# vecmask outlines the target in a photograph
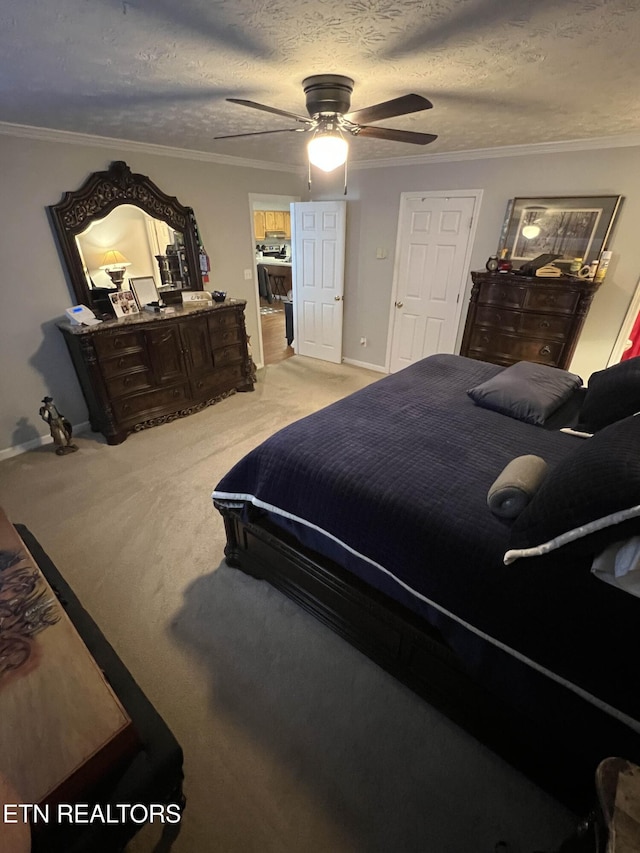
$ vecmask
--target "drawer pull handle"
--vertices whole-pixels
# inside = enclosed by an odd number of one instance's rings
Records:
[[[131,383],[132,379],[130,376],[126,376],[128,377],[125,377],[123,382],[124,386],[129,386]]]
[[[120,368],[124,367],[124,366],[126,362],[124,357],[121,357],[118,361],[118,367]]]
[[[174,398],[179,396],[180,392],[179,389],[174,389],[173,394]]]
[[[498,313],[496,313],[494,318],[495,322],[499,324],[502,322],[502,318],[500,314]]]
[[[545,345],[545,346],[540,349],[540,355],[541,355],[545,356],[550,355],[551,352],[550,347]]]
[[[539,328],[544,329],[551,327],[549,321],[545,320],[544,320],[540,322],[539,327]]]
[[[546,304],[550,305],[554,305],[555,304],[557,300],[557,296],[555,295],[549,295],[545,297],[545,300]]]

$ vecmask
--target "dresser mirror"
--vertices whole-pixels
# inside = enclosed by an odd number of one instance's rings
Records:
[[[67,272],[77,303],[90,307],[99,316],[114,315],[108,295],[119,289],[128,289],[130,277],[152,276],[161,294],[182,289],[202,290],[202,280],[200,272],[197,228],[192,210],[161,191],[147,176],[133,173],[124,161],[114,161],[107,171],[93,173],[77,191],[65,193],[59,203],[48,208]]]

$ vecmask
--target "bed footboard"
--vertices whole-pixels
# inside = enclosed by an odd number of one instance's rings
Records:
[[[240,510],[216,504],[224,519],[227,539],[225,554],[227,564],[257,578],[267,581],[365,654],[383,668],[538,784],[578,813],[586,813],[593,803],[593,775],[599,758],[581,736],[567,739],[567,732],[577,731],[574,719],[568,727],[567,720],[545,721],[516,712],[471,677],[440,635],[424,620],[348,573],[330,560],[301,547],[290,535],[275,526],[262,514],[251,508],[249,521],[242,518]]]

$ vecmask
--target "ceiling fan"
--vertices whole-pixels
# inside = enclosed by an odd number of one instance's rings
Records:
[[[292,119],[303,126],[265,131],[260,131],[215,137],[216,139],[233,138],[290,132],[312,132],[313,136],[308,145],[309,162],[328,172],[345,163],[349,148],[345,135],[358,136],[423,145],[430,143],[437,139],[437,135],[382,127],[373,127],[368,123],[432,108],[432,102],[418,94],[409,94],[352,112],[350,108],[354,82],[351,78],[340,75],[326,74],[307,77],[302,82],[309,117],[303,116],[248,100],[227,98],[228,102],[238,104]]]

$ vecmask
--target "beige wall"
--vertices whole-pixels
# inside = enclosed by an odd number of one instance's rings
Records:
[[[226,165],[122,149],[0,135],[0,161],[3,165],[0,204],[0,244],[2,251],[0,270],[0,454],[9,447],[22,445],[49,433],[38,413],[42,397],[51,394],[62,412],[75,424],[87,421],[87,410],[64,343],[54,323],[75,300],[64,274],[45,208],[59,201],[64,191],[77,189],[91,172],[107,169],[112,160],[125,160],[134,172],[146,173],[167,194],[176,196],[183,204],[193,207],[212,266],[210,289],[226,290],[230,296],[247,299],[247,330],[256,341],[259,319],[254,280],[254,245],[248,193],[302,195],[306,190],[305,177],[292,173]],[[244,269],[251,269],[251,280],[244,279]]]
[[[637,225],[640,220],[640,147],[531,155],[367,169],[351,168],[348,181],[347,256],[343,355],[347,358],[383,366],[385,362],[400,194],[404,192],[427,190],[483,190],[483,195],[472,256],[471,269],[483,269],[488,256],[496,252],[508,198],[516,197],[622,195],[624,199],[609,248],[614,252],[606,280],[595,298],[573,361],[573,367],[586,381],[592,372],[605,366],[640,276],[640,243]],[[342,197],[342,174],[323,180],[315,176],[311,195],[317,199]],[[376,247],[388,248],[387,259],[376,259]],[[368,347],[362,348],[359,343],[361,337],[367,337]],[[458,340],[459,345],[465,314],[464,310]]]
[[[50,394],[74,424],[87,421],[86,408],[62,338],[54,323],[75,300],[64,276],[45,208],[59,201],[63,191],[77,189],[91,172],[106,169],[112,160],[124,159],[134,171],[149,175],[163,190],[193,208],[212,263],[211,287],[247,300],[247,329],[256,341],[259,318],[254,279],[244,280],[244,269],[254,270],[254,245],[248,194],[307,196],[306,176],[128,150],[0,135],[0,158],[3,165],[0,216],[2,254],[0,300],[0,452],[48,434],[37,413],[43,395]],[[614,254],[605,283],[597,294],[572,366],[585,378],[605,365],[640,275],[640,245],[635,226],[640,219],[640,147],[516,157],[350,170],[348,195],[344,341],[344,357],[380,367],[385,364],[400,193],[418,190],[483,189],[471,269],[482,268],[489,254],[495,253],[508,199],[515,196],[622,194],[625,198],[610,247]],[[312,198],[342,198],[341,175],[313,183]],[[389,250],[385,260],[375,259],[378,246]],[[362,349],[359,339],[366,336],[369,346]]]

